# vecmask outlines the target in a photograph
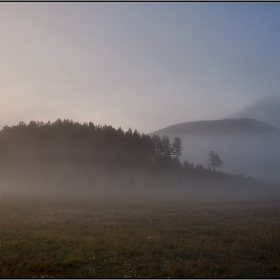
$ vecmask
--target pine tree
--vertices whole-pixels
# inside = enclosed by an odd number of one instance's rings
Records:
[[[215,168],[219,167],[223,165],[223,163],[218,154],[213,151],[210,151],[209,154],[209,162],[208,166],[212,167],[213,171],[215,171]]]
[[[167,158],[171,158],[171,157],[173,153],[169,137],[168,136],[164,136],[162,140],[161,141],[163,149],[163,156]]]
[[[175,137],[173,142],[172,147],[174,155],[178,158],[181,156],[182,152],[182,142],[180,138],[179,137]]]

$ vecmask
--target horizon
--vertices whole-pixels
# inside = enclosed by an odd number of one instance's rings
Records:
[[[193,121],[223,119],[251,105],[258,100],[271,96],[279,96],[280,82],[278,76],[280,65],[278,51],[280,36],[278,31],[280,10],[277,2],[263,3],[139,3],[68,3],[28,3],[0,3],[1,32],[3,40],[0,47],[2,64],[0,68],[2,81],[0,85],[1,101],[0,127],[14,125],[21,121],[28,123],[33,120],[44,121],[54,121],[59,118],[104,125],[135,129],[143,133],[149,133],[175,124]]]
[[[234,117],[228,116],[228,117],[216,119],[207,119],[203,120],[203,119],[184,122],[180,122],[162,127],[156,130],[148,132],[143,132],[136,128],[128,127],[127,129],[123,129],[122,125],[116,126],[109,124],[111,123],[106,123],[102,124],[93,122],[92,120],[86,121],[78,121],[74,119],[66,118],[59,118],[59,117],[51,121],[50,120],[44,121],[36,119],[30,119],[32,120],[26,122],[24,121],[19,121],[10,125],[4,125],[1,129],[2,131],[5,126],[9,127],[16,126],[23,122],[25,125],[29,125],[30,122],[43,122],[45,125],[48,121],[49,122],[53,123],[60,119],[62,121],[67,120],[79,123],[80,124],[86,123],[87,124],[92,123],[96,126],[111,126],[115,129],[121,128],[124,132],[131,129],[133,131],[138,131],[139,133],[143,133],[147,135],[154,133],[173,127],[178,126],[189,123],[211,122],[221,121],[228,120],[241,120],[245,119],[254,120],[272,127],[278,130],[280,130],[280,128],[276,125],[271,124],[270,122],[266,121],[256,118],[248,116],[244,117]],[[245,108],[240,108],[242,109],[238,111],[235,113],[241,112],[245,109],[252,107],[252,106],[261,104],[264,101],[271,101],[280,100],[279,96],[269,96],[257,100],[252,104]]]

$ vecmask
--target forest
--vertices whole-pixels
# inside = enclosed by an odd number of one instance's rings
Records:
[[[161,195],[178,197],[196,195],[201,196],[201,189],[205,188],[204,197],[209,189],[212,195],[221,198],[221,193],[226,193],[230,199],[239,193],[234,192],[239,189],[246,190],[248,197],[255,195],[247,187],[251,185],[256,189],[259,183],[253,177],[239,173],[234,174],[222,172],[216,169],[223,165],[223,161],[215,151],[208,151],[209,160],[207,166],[196,164],[180,157],[183,153],[182,142],[179,137],[174,137],[171,142],[168,136],[161,136],[156,135],[150,136],[131,129],[125,131],[120,127],[116,129],[108,125],[96,125],[91,122],[82,124],[68,119],[58,119],[53,122],[32,121],[28,124],[21,122],[13,126],[5,126],[0,133],[0,175],[2,183],[1,189],[15,190],[58,191],[64,191],[106,194],[122,196],[147,196],[147,193],[153,192],[155,196]],[[261,193],[265,189],[261,188]]]
[[[93,166],[101,166],[107,168],[119,168],[134,167],[141,168],[151,171],[159,171],[168,169],[179,170],[184,168],[189,171],[194,170],[201,170],[205,168],[200,164],[195,166],[184,159],[183,165],[179,159],[182,153],[182,143],[180,137],[175,137],[172,144],[168,136],[161,137],[157,135],[150,136],[143,133],[141,134],[136,130],[128,129],[125,133],[120,126],[117,130],[109,125],[95,125],[91,122],[83,124],[66,119],[64,120],[58,119],[54,122],[46,122],[32,121],[28,124],[21,122],[17,125],[10,127],[6,125],[0,133],[0,160],[6,163],[10,161],[15,162],[36,162],[37,164],[70,162],[74,163],[89,164]]]

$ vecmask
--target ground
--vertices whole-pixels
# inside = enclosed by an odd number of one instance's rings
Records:
[[[103,197],[101,196],[38,195],[10,193],[1,195],[0,203],[0,278],[176,278],[280,278],[280,204],[277,200],[241,202],[218,202],[187,200],[175,200],[145,201]]]

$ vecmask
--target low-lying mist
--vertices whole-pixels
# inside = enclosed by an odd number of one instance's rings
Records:
[[[211,178],[200,175],[195,175],[185,174],[174,171],[159,172],[153,173],[135,168],[118,169],[120,168],[109,169],[79,164],[46,164],[42,169],[42,166],[34,163],[29,163],[19,169],[17,165],[12,169],[2,168],[1,177],[1,195],[7,195],[15,193],[19,193],[31,195],[54,195],[61,198],[66,197],[93,197],[115,199],[122,201],[136,201],[140,202],[155,201],[164,201],[174,202],[178,201],[193,202],[239,202],[269,200],[280,199],[280,189],[278,184],[267,183],[244,177],[226,176],[218,171],[215,176]]]
[[[242,201],[272,199],[278,199],[280,191],[279,165],[280,147],[278,143],[279,135],[275,129],[253,120],[230,120],[225,123],[217,121],[203,123],[198,134],[184,134],[182,140],[175,136],[171,143],[168,137],[153,137],[131,130],[125,131],[108,126],[95,125],[91,123],[80,124],[69,120],[58,120],[53,123],[33,122],[27,124],[20,122],[17,126],[5,127],[0,133],[0,189],[2,193],[22,192],[32,194],[54,194],[62,197],[67,195],[75,197],[82,196],[90,196],[139,201],[196,201]],[[183,159],[206,166],[209,150],[216,150],[223,161],[223,165],[217,172],[200,166],[190,166],[186,163],[182,164]],[[261,182],[256,179],[271,179],[270,183]],[[188,124],[192,129],[197,130],[197,125]],[[248,127],[255,133],[247,133]],[[242,132],[237,134],[241,126]],[[208,132],[205,137],[206,127]],[[215,133],[209,134],[214,129]],[[255,179],[250,177],[257,175]]]

